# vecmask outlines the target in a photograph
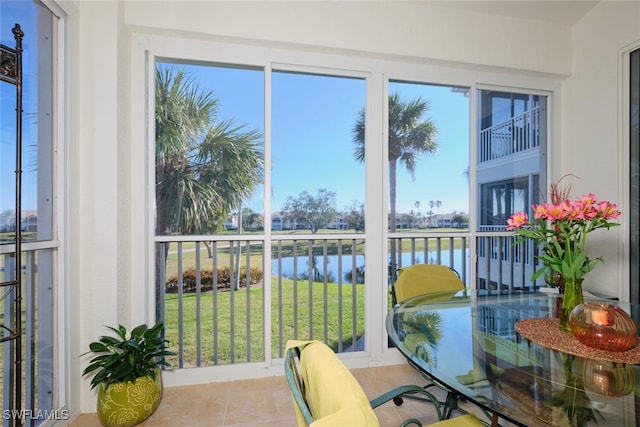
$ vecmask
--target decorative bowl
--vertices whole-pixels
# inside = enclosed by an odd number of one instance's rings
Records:
[[[612,304],[604,302],[586,302],[574,308],[569,317],[569,324],[572,332],[578,341],[587,346],[601,350],[616,352],[626,351],[636,346],[637,342],[637,328],[632,318],[622,309]]]
[[[636,389],[636,385],[638,378],[635,365],[628,365],[621,363],[603,361],[592,359],[587,359],[585,365],[583,382],[586,388],[592,391],[605,396],[616,397],[624,396],[630,394]]]

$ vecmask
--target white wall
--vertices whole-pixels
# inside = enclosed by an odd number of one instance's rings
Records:
[[[421,61],[427,58],[443,61],[453,61],[471,64],[481,64],[568,75],[571,69],[570,28],[557,24],[470,12],[432,5],[428,2],[358,1],[327,2],[317,1],[300,2],[288,1],[217,1],[213,2],[191,1],[164,1],[156,3],[144,1],[129,1],[126,8],[126,21],[128,25],[144,27],[150,31],[165,30],[191,33],[195,35],[212,35],[244,41],[270,41],[272,46],[277,43],[325,50],[380,54],[411,57]]]
[[[69,296],[65,311],[70,333],[68,349],[69,385],[71,392],[68,404],[72,411],[95,412],[95,394],[89,392],[89,381],[80,378],[80,372],[87,361],[79,356],[88,350],[88,343],[106,332],[104,325],[113,325],[124,321],[117,316],[119,310],[118,287],[129,287],[128,283],[119,280],[121,267],[118,263],[118,250],[127,251],[127,241],[120,241],[118,179],[119,174],[118,155],[119,133],[118,84],[118,53],[119,5],[113,2],[80,2],[62,5],[69,14],[67,60],[69,73],[66,80],[69,95],[68,104],[67,180],[68,196],[67,225],[70,240],[66,243],[68,268],[66,288]]]
[[[69,191],[68,225],[71,229],[67,252],[74,256],[68,272],[70,301],[68,317],[73,333],[69,338],[70,388],[82,391],[69,404],[74,412],[95,412],[95,397],[79,374],[77,355],[85,351],[89,342],[105,331],[102,325],[146,318],[149,308],[141,291],[147,278],[133,259],[144,260],[144,243],[131,238],[132,217],[146,214],[132,207],[132,201],[145,196],[145,184],[131,179],[132,171],[143,166],[129,161],[134,152],[139,158],[144,130],[130,128],[130,118],[144,114],[144,102],[130,94],[141,90],[130,85],[131,74],[136,72],[131,56],[132,33],[178,34],[182,36],[278,46],[296,46],[309,51],[315,50],[390,58],[397,56],[415,62],[455,62],[484,67],[488,65],[567,76],[566,93],[562,100],[562,150],[555,153],[556,176],[569,171],[584,178],[574,188],[581,191],[592,191],[604,198],[619,200],[617,131],[618,127],[617,95],[618,91],[617,50],[640,37],[637,22],[638,3],[621,5],[602,4],[573,29],[560,25],[439,8],[423,2],[196,2],[148,1],[119,3],[77,0],[70,9],[71,41],[69,56],[70,126]],[[607,264],[597,272],[598,277],[618,278],[615,238],[606,245]]]
[[[628,154],[628,146],[621,139],[622,111],[620,85],[621,72],[619,68],[621,53],[633,43],[640,48],[640,2],[605,2],[597,5],[573,28],[573,67],[572,76],[566,80],[563,90],[561,153],[561,173],[572,173],[581,178],[571,180],[574,196],[593,192],[600,199],[618,203],[622,209],[622,222],[629,211],[627,198],[622,179],[629,179],[623,163]],[[627,268],[623,250],[626,245],[627,226],[593,234],[588,242],[588,255],[592,257],[602,256],[605,261],[586,277],[583,287],[628,300],[629,294],[625,272]]]

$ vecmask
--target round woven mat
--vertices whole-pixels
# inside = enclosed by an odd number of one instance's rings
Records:
[[[577,340],[571,333],[563,331],[559,329],[559,319],[555,318],[532,318],[518,321],[515,325],[515,330],[523,337],[543,346],[566,353],[585,358],[595,359],[621,363],[636,364],[640,364],[640,347],[638,342],[634,348],[624,352],[614,352],[601,350],[586,346]]]

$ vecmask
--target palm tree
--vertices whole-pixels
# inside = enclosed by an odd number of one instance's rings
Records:
[[[230,212],[240,209],[242,200],[250,195],[257,185],[262,182],[264,171],[263,154],[260,145],[262,134],[255,130],[245,132],[231,121],[217,121],[218,101],[211,92],[201,90],[197,83],[180,70],[176,71],[170,67],[157,66],[156,71],[156,234],[205,234],[220,230]],[[157,269],[164,264],[169,245],[165,245],[164,253],[156,252]],[[162,286],[157,275],[157,291]]]
[[[436,152],[438,147],[436,140],[437,134],[437,128],[431,120],[423,118],[429,107],[429,102],[418,97],[408,102],[403,102],[398,93],[394,93],[389,96],[388,150],[389,172],[390,218],[390,232],[396,232],[396,188],[397,166],[400,162],[411,175],[412,180],[415,176],[415,167],[420,155]],[[360,162],[364,162],[365,156],[365,112],[362,108],[353,130],[353,139],[356,145],[353,156]],[[395,272],[396,260],[396,253],[395,242],[392,238],[390,246],[391,262],[390,269]]]

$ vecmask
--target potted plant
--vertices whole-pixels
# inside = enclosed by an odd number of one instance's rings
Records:
[[[140,325],[129,331],[121,324],[117,328],[109,327],[117,336],[103,336],[89,345],[89,351],[83,354],[95,354],[83,372],[83,375],[92,375],[91,388],[98,387],[97,415],[102,424],[108,427],[130,427],[138,424],[148,417],[158,408],[162,395],[161,368],[170,366],[164,357],[176,354],[165,349],[167,341],[162,335],[164,324],[160,322],[150,328],[145,324]]]

